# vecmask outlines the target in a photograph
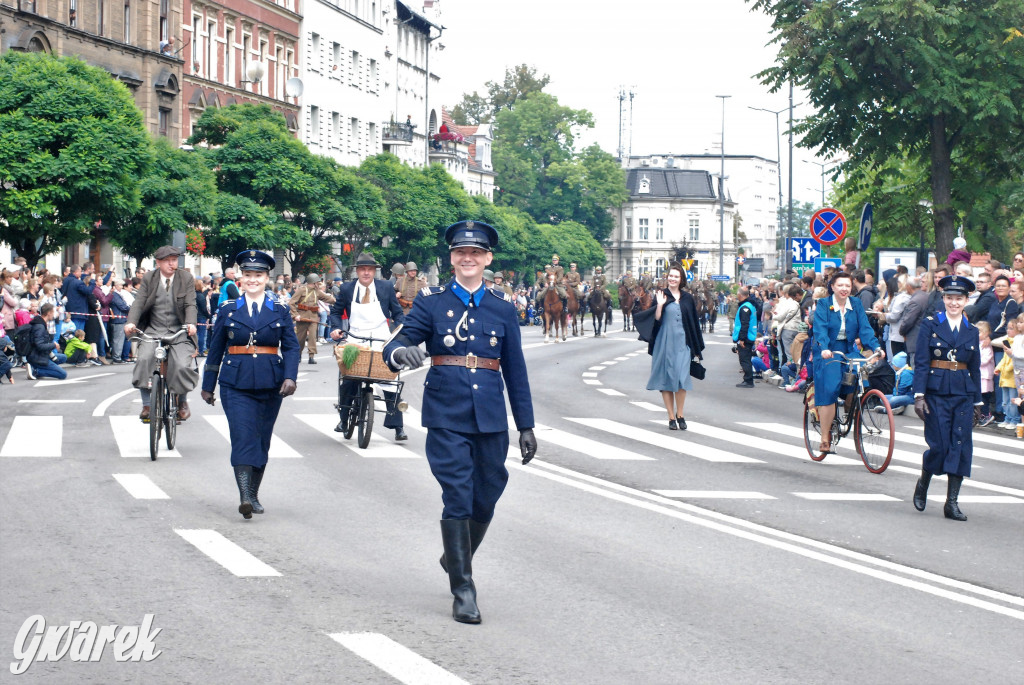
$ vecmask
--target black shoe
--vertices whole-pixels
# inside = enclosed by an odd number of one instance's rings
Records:
[[[962,513],[958,506],[958,496],[963,477],[950,474],[948,478],[947,498],[944,507],[944,518],[960,521],[967,521],[967,516]]]
[[[454,597],[452,612],[453,618],[459,622],[479,625],[481,618],[476,599],[476,591],[472,576],[472,552],[469,519],[442,519],[441,524],[443,543],[451,590]]]
[[[932,474],[927,472],[922,471],[921,477],[918,479],[913,497],[913,503],[915,508],[919,511],[924,511],[927,503],[927,493]]]
[[[334,429],[335,432],[343,433],[345,430],[345,419],[343,419],[339,421],[339,423]]]
[[[402,427],[395,430],[395,441],[404,441],[408,440],[408,436]]]
[[[250,491],[250,497],[252,505],[252,512],[256,514],[261,514],[265,513],[265,509],[257,499],[260,486],[266,466],[262,467],[253,467]]]
[[[308,362],[308,364],[313,365],[317,364],[317,362],[315,358],[311,357],[309,357]]]
[[[755,387],[753,383],[754,382],[743,382],[736,384],[735,388],[736,387],[741,388],[753,388]]]
[[[668,422],[668,426],[670,430],[678,430],[677,422],[673,419]]]
[[[683,430],[687,430],[687,425],[685,420],[682,416],[678,416],[677,419],[677,423],[680,429]]]
[[[251,487],[253,471],[253,467],[248,465],[233,466],[240,497],[240,504],[238,508],[239,513],[247,520],[252,518],[253,506],[251,495]]]

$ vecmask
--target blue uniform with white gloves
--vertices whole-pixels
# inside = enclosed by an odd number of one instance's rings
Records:
[[[221,306],[211,336],[202,385],[204,391],[213,392],[215,385],[220,383],[220,394],[228,420],[232,450],[231,466],[248,465],[258,467],[265,466],[274,425],[283,399],[278,390],[285,379],[296,380],[300,358],[300,350],[288,308],[274,302],[273,298],[265,296],[255,320],[246,306],[246,298],[242,296]],[[279,349],[281,354],[257,351],[257,348]],[[249,352],[239,351],[243,346],[253,350]]]

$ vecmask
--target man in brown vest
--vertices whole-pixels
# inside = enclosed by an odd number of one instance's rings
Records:
[[[415,262],[410,261],[405,266],[405,273],[403,277],[398,278],[395,284],[395,289],[404,314],[408,315],[413,305],[413,301],[421,289],[427,287],[426,279],[418,277],[418,269]]]
[[[305,282],[296,289],[289,302],[292,318],[295,323],[295,329],[300,351],[304,345],[308,347],[308,364],[316,364],[315,356],[317,352],[317,331],[319,320],[319,301],[329,304],[335,303],[335,298],[318,287],[321,278],[316,274],[309,274],[306,278]]]

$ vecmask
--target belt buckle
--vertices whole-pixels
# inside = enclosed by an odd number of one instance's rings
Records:
[[[478,369],[478,364],[477,357],[471,353],[466,355],[465,367],[469,369]]]

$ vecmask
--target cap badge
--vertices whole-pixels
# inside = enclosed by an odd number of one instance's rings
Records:
[[[250,257],[254,257],[256,256],[256,252],[251,250],[249,254],[250,254]]]
[[[470,230],[474,228],[475,224],[474,221],[467,221],[466,224],[466,228]]]

